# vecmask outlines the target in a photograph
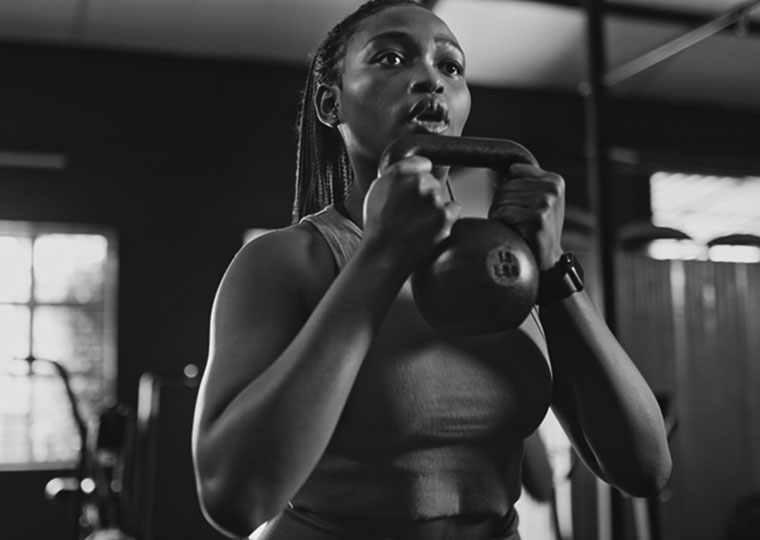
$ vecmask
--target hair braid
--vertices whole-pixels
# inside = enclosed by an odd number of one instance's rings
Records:
[[[342,201],[346,196],[353,182],[353,170],[343,141],[337,129],[324,125],[317,117],[315,99],[318,87],[323,84],[340,84],[343,60],[347,43],[358,27],[360,22],[371,15],[389,7],[400,5],[420,5],[414,0],[370,0],[333,27],[312,56],[306,81],[300,98],[296,127],[297,137],[295,194],[291,220],[296,224],[303,216],[316,212],[333,203]]]

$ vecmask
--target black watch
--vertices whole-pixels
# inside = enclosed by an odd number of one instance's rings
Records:
[[[551,268],[545,271],[540,274],[539,288],[537,304],[541,306],[547,306],[558,302],[577,292],[582,291],[584,287],[583,278],[583,270],[575,256],[570,251],[562,254],[557,263]]]

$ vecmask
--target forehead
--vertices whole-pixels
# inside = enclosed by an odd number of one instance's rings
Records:
[[[455,37],[449,28],[440,18],[430,11],[421,7],[401,5],[385,9],[368,17],[362,21],[348,43],[349,49],[362,48],[376,36],[389,32],[397,32],[406,33],[421,39],[432,39],[445,38],[458,44]]]

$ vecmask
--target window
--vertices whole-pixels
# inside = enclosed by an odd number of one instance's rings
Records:
[[[70,375],[71,387],[79,402],[79,410],[86,422],[95,420],[95,414],[115,396],[115,304],[116,246],[114,237],[109,231],[92,228],[0,221],[0,468],[60,467],[76,463],[81,443],[63,382],[52,365],[43,360],[53,360],[64,366]]]
[[[760,177],[738,177],[704,176],[691,174],[658,172],[650,178],[652,214],[652,223],[657,226],[677,229],[690,237],[691,241],[665,240],[654,241],[649,247],[650,255],[656,258],[675,258],[741,262],[760,262],[760,248],[755,241],[760,239]]]

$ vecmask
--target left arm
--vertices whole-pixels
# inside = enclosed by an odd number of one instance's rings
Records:
[[[580,457],[599,477],[630,495],[648,496],[661,490],[670,475],[671,461],[663,418],[657,402],[650,388],[599,314],[586,292],[581,291],[540,310],[541,321],[544,326],[554,373],[553,408]],[[499,183],[489,214],[517,230],[530,246],[542,273],[553,267],[562,253],[560,241],[564,216],[564,181],[560,176],[531,165],[520,164],[511,166],[505,181]]]
[[[555,413],[582,459],[599,477],[630,495],[645,497],[661,491],[670,476],[671,461],[663,418],[658,404],[647,383],[600,316],[584,290],[541,310],[541,320],[544,326],[554,373],[553,406]]]

